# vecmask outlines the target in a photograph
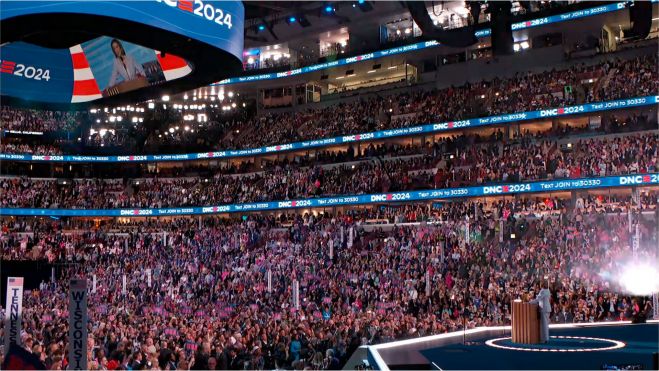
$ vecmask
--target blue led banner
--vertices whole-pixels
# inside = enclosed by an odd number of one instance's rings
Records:
[[[509,183],[494,185],[389,193],[330,197],[298,200],[277,201],[211,206],[175,208],[141,209],[111,209],[91,210],[69,209],[38,209],[0,208],[0,215],[29,216],[105,216],[118,217],[188,215],[268,211],[280,209],[305,208],[318,208],[351,205],[360,205],[458,198],[509,195],[517,194],[575,190],[580,189],[607,188],[626,186],[645,186],[659,184],[659,173],[614,176],[594,178],[568,179],[519,183]]]
[[[427,41],[361,55],[354,57],[341,59],[334,61],[282,72],[229,78],[212,85],[225,85],[282,78],[350,64],[367,60],[420,50],[436,47],[441,45],[436,41]],[[510,26],[515,31],[539,26],[582,18],[615,11],[621,10],[625,8],[625,2],[618,2],[587,9],[515,23]],[[491,35],[491,29],[483,29],[475,32],[476,38],[483,38]]]
[[[70,103],[74,77],[71,55],[68,49],[53,49],[41,47],[21,42],[16,42],[0,47],[1,58],[0,83],[2,95],[20,97],[27,100],[61,103]]]
[[[569,115],[591,113],[626,108],[640,107],[659,103],[659,96],[646,96],[612,101],[526,112],[508,114],[472,119],[446,122],[403,128],[314,140],[240,150],[230,150],[211,152],[185,154],[155,155],[105,156],[51,155],[9,154],[0,153],[0,160],[37,161],[64,162],[108,162],[189,161],[203,159],[215,159],[243,157],[281,152],[285,151],[317,148],[330,145],[422,134],[432,134],[451,130],[503,124],[507,123]]]

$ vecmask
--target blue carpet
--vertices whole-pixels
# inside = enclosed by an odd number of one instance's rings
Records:
[[[620,349],[589,352],[546,352],[520,351],[494,348],[484,344],[487,339],[482,339],[474,345],[468,345],[456,344],[443,347],[425,350],[421,352],[429,361],[434,363],[444,370],[457,369],[602,369],[603,365],[641,365],[644,369],[649,370],[653,368],[652,357],[653,353],[658,351],[659,345],[659,324],[637,324],[632,325],[561,329],[551,330],[549,336],[571,336],[600,338],[616,340],[624,342],[626,346]],[[580,347],[587,348],[596,348],[612,345],[596,341],[571,339],[551,339],[550,344],[543,346],[551,349]],[[508,340],[502,340],[496,344],[511,346],[519,346],[513,344]],[[507,333],[496,337],[506,337],[511,335]],[[539,347],[526,345],[524,347]]]

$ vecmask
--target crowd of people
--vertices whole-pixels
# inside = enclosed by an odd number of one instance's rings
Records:
[[[573,65],[566,69],[546,71],[541,73],[519,73],[511,78],[501,78],[437,90],[428,91],[417,89],[395,94],[360,98],[352,102],[342,102],[323,107],[277,113],[258,114],[253,112],[227,115],[224,111],[207,109],[210,123],[191,131],[183,131],[184,123],[182,113],[173,109],[148,111],[144,115],[153,115],[153,120],[171,123],[158,132],[149,134],[146,150],[153,150],[153,146],[173,144],[185,144],[217,149],[238,149],[285,143],[430,123],[558,107],[569,105],[649,95],[659,93],[659,75],[657,71],[657,56],[653,55],[621,60],[610,59],[594,65]],[[24,110],[2,107],[2,128],[49,130],[69,128],[81,114]],[[136,144],[128,136],[114,137],[110,142],[97,136],[88,141],[90,146]],[[180,126],[181,130],[169,133],[169,126]]]
[[[341,103],[322,108],[276,114],[257,116],[245,125],[249,132],[227,143],[222,143],[222,147],[241,148],[284,143],[417,125],[508,113],[529,111],[562,106],[655,94],[659,89],[659,75],[657,71],[657,57],[653,55],[629,60],[606,61],[593,66],[577,65],[565,70],[554,70],[541,73],[519,74],[513,78],[499,79],[438,90],[414,92],[360,99],[352,103]],[[570,86],[571,90],[565,91],[565,86]]]
[[[0,217],[0,249],[3,267],[21,263],[34,265],[34,276],[54,275],[25,290],[22,307],[21,346],[50,369],[67,369],[69,278],[85,278],[89,286],[87,359],[90,370],[289,369],[341,369],[358,347],[478,327],[511,324],[511,300],[537,294],[542,283],[550,283],[552,323],[618,321],[649,316],[653,309],[650,298],[632,294],[623,280],[628,263],[657,261],[659,194],[655,188],[613,189],[609,192],[538,195],[465,200],[374,204],[328,210],[300,210],[190,217],[152,218],[82,218]],[[0,207],[90,209],[187,207],[322,197],[659,172],[659,152],[656,111],[639,111],[603,115],[599,128],[562,123],[534,125],[533,133],[525,127],[490,128],[398,143],[363,143],[293,155],[245,158],[239,161],[199,161],[188,164],[136,164],[143,177],[131,179],[118,166],[108,178],[53,179],[60,166],[49,167],[50,178],[25,177],[27,165],[12,167],[18,173],[0,178]],[[415,90],[287,113],[209,115],[206,129],[186,128],[182,112],[156,107],[135,131],[98,132],[80,141],[91,146],[119,146],[129,140],[147,150],[170,144],[246,148],[437,122],[656,94],[659,90],[656,54],[628,60],[607,61],[429,91]],[[72,131],[87,114],[0,108],[1,130]],[[1,153],[60,154],[62,149],[2,140]],[[636,229],[641,243],[633,248]],[[8,335],[3,321],[0,334]]]
[[[421,224],[366,231],[363,214],[289,216],[285,228],[273,217],[253,215],[246,219],[218,218],[132,221],[125,224],[115,220],[98,228],[76,229],[87,221],[57,221],[37,219],[3,219],[2,260],[45,260],[59,267],[55,281],[42,283],[40,288],[24,292],[22,345],[52,369],[66,369],[68,278],[86,278],[90,284],[88,360],[89,369],[338,369],[358,346],[463,329],[463,313],[468,313],[467,327],[510,324],[510,300],[539,292],[539,282],[548,277],[552,293],[552,322],[616,321],[651,312],[650,299],[628,295],[619,284],[619,274],[631,256],[631,237],[627,212],[613,214],[581,208],[567,208],[565,199],[552,204],[558,214],[526,219],[517,212],[533,201],[515,203],[510,200],[491,203],[452,203],[436,207],[412,205],[386,211],[393,219],[413,212],[427,221]],[[639,218],[642,243],[635,259],[656,262],[656,221]],[[518,232],[515,239],[507,237],[510,231]],[[299,285],[299,293],[293,290],[295,280]],[[656,205],[657,197],[648,199]]]
[[[522,136],[516,141],[506,145],[496,141],[485,141],[475,145],[475,137],[456,137],[424,146],[418,154],[399,157],[377,157],[348,164],[304,166],[273,166],[262,171],[234,175],[220,174],[210,177],[168,178],[156,177],[136,180],[130,184],[119,179],[101,180],[73,180],[66,183],[57,180],[18,178],[14,177],[0,178],[0,188],[5,196],[0,201],[1,207],[64,208],[151,208],[213,205],[308,198],[326,196],[378,193],[411,190],[444,188],[551,179],[597,177],[604,176],[655,172],[659,167],[659,150],[657,133],[650,133],[579,140],[562,146],[559,142],[539,140],[530,135]],[[378,153],[375,147],[367,147],[364,152]]]
[[[62,154],[62,150],[60,146],[54,145],[39,144],[17,143],[0,143],[0,153],[17,154],[23,154],[46,155],[57,155]]]
[[[5,130],[30,131],[35,132],[58,131],[62,130],[65,131],[76,129],[80,124],[84,114],[76,111],[72,112],[28,109],[18,109],[4,104],[0,109],[0,129]]]

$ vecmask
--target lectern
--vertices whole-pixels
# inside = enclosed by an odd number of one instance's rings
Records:
[[[140,76],[134,79],[122,82],[118,84],[108,88],[102,93],[103,97],[107,97],[116,95],[122,93],[138,89],[149,85],[147,78],[142,76]]]
[[[512,342],[523,344],[536,344],[540,343],[540,325],[538,304],[535,303],[523,302],[519,299],[512,302]]]

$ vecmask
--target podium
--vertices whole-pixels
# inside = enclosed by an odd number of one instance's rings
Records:
[[[520,300],[514,300],[512,303],[512,342],[522,344],[536,344],[540,343],[540,328],[539,309],[538,304],[534,303],[524,302]]]
[[[140,76],[132,80],[125,81],[113,86],[108,88],[102,92],[103,97],[108,97],[145,87],[149,85],[147,78],[142,76]]]

